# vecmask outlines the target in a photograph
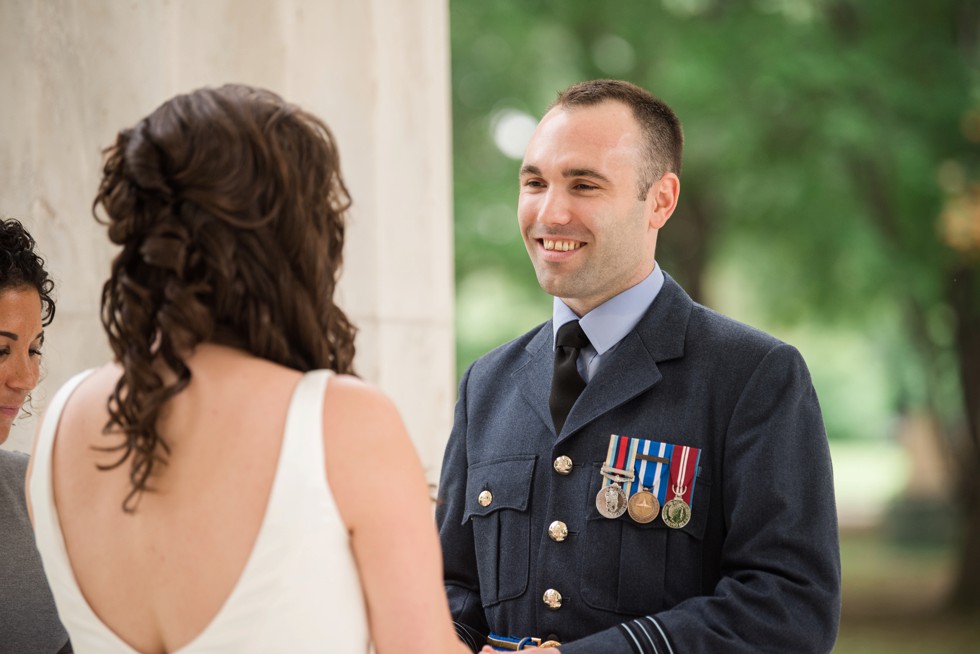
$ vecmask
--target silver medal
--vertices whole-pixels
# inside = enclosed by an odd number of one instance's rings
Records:
[[[609,519],[615,519],[623,515],[627,510],[627,497],[621,486],[617,483],[613,483],[600,490],[596,497],[596,505],[597,509],[602,516]]]

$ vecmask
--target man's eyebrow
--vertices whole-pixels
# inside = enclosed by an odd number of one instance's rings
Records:
[[[594,169],[582,168],[574,168],[572,169],[567,169],[562,172],[562,176],[566,178],[583,177],[595,179],[603,182],[607,184],[611,183],[609,179]],[[520,172],[521,176],[528,175],[542,175],[540,169],[536,166],[528,164],[523,166]]]
[[[570,169],[563,171],[563,177],[567,178],[578,177],[584,177],[596,179],[605,183],[611,183],[609,179],[594,169],[580,168]]]

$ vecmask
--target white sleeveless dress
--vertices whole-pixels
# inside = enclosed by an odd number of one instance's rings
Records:
[[[291,654],[321,652],[344,654],[369,652],[369,635],[364,601],[347,530],[340,517],[326,479],[322,438],[322,404],[329,371],[314,371],[306,374],[296,387],[288,411],[280,457],[265,514],[253,549],[236,585],[213,620],[198,636],[174,654],[251,653],[287,652]],[[83,597],[70,566],[52,491],[51,466],[53,445],[61,412],[69,396],[90,371],[75,376],[58,391],[48,410],[38,441],[30,486],[37,544],[61,619],[69,633],[76,654],[138,654],[99,619]]]

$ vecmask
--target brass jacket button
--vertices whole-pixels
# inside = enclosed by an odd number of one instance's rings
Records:
[[[567,526],[564,522],[556,520],[551,523],[548,529],[549,538],[556,542],[562,542],[567,538],[568,534]]]
[[[481,506],[485,507],[489,506],[492,502],[493,498],[492,493],[488,490],[484,490],[479,494],[478,498],[478,502]]]
[[[572,471],[573,463],[569,457],[565,455],[561,455],[554,460],[553,465],[556,472],[561,475],[568,475]]]
[[[556,610],[560,608],[562,604],[562,596],[556,589],[547,589],[543,595],[543,601],[545,605],[552,610]]]

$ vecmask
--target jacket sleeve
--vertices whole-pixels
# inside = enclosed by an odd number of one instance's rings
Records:
[[[741,391],[728,424],[722,456],[722,507],[726,529],[720,555],[721,578],[711,594],[693,597],[657,614],[644,616],[560,647],[563,654],[612,654],[617,653],[670,654],[828,653],[836,641],[840,612],[840,568],[838,530],[830,454],[819,406],[806,366],[796,349],[779,343],[764,356]]]
[[[436,516],[443,556],[444,578],[450,609],[459,638],[475,652],[484,645],[489,632],[481,601],[472,527],[463,524],[464,506],[468,464],[466,441],[467,425],[466,390],[472,367],[463,376],[455,409],[454,424],[445,452],[440,479]]]

